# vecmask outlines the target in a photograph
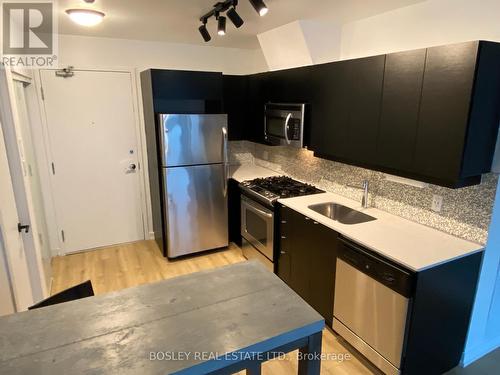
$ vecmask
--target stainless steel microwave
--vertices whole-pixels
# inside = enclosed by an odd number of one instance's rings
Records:
[[[306,105],[303,103],[269,103],[265,105],[265,128],[264,130],[265,140],[272,145],[285,145],[299,148],[303,147],[304,137],[304,118]]]

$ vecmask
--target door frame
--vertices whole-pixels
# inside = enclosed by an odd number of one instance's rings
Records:
[[[71,67],[75,71],[106,72],[115,73],[129,73],[131,80],[131,92],[134,116],[134,130],[136,139],[139,180],[139,194],[143,234],[143,239],[150,239],[150,224],[151,220],[149,219],[151,210],[149,202],[149,188],[148,183],[145,132],[141,115],[139,100],[140,91],[138,91],[137,70],[132,68],[113,68],[85,67],[76,65]],[[47,182],[42,182],[42,189],[49,194],[51,203],[48,216],[56,222],[48,223],[49,231],[53,232],[53,238],[57,238],[57,248],[52,248],[53,256],[64,255],[62,240],[59,229],[60,227],[56,215],[52,185],[51,170],[51,163],[53,156],[49,138],[49,130],[46,112],[43,97],[43,89],[41,75],[41,71],[56,71],[61,69],[52,68],[38,69],[34,75],[34,82],[36,89],[38,104],[40,111],[40,122],[42,130],[42,139],[33,140],[44,149],[47,157],[46,165],[39,168],[44,168],[49,177]]]
[[[9,178],[12,185],[13,192],[15,193],[14,200],[18,216],[17,221],[23,220],[29,220],[30,230],[31,234],[29,236],[25,235],[22,238],[23,245],[31,281],[31,291],[33,301],[45,299],[48,295],[49,289],[45,276],[40,245],[36,240],[33,234],[38,232],[36,220],[34,216],[35,210],[30,185],[23,164],[23,148],[19,116],[19,109],[15,98],[14,81],[16,80],[28,84],[32,83],[31,77],[3,66],[0,78],[0,95],[2,102],[2,110],[3,129],[10,129],[7,135],[4,131],[1,140],[5,143],[7,155],[16,159],[13,163],[9,162],[10,167],[15,164],[15,170],[9,169],[5,177]],[[13,289],[16,290],[15,279]],[[12,148],[7,147],[7,141]],[[12,217],[8,220],[17,220]],[[18,217],[21,215],[25,216],[25,218]],[[10,249],[6,249],[7,254]]]

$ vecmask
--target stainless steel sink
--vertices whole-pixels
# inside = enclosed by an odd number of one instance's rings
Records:
[[[308,208],[316,212],[340,223],[349,225],[362,223],[371,221],[376,220],[376,218],[361,212],[340,204],[332,202],[309,205]]]

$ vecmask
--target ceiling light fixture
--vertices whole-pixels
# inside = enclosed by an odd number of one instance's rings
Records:
[[[222,16],[218,16],[217,19],[218,23],[217,32],[219,36],[224,36],[226,33],[226,17]]]
[[[260,16],[263,16],[267,14],[269,10],[263,0],[249,0],[252,5],[257,12]]]
[[[204,24],[199,27],[199,31],[201,35],[205,42],[207,42],[211,40],[211,37],[208,31],[206,26],[207,22],[207,19],[203,19],[202,21],[203,23]]]
[[[72,21],[80,25],[84,26],[88,26],[88,27],[97,25],[97,24],[101,23],[105,15],[103,12],[98,11],[90,9],[67,9],[66,12]]]
[[[214,17],[217,21],[217,34],[221,36],[226,35],[226,17],[221,15],[225,12],[228,17],[236,28],[241,27],[244,23],[243,19],[239,15],[236,10],[236,6],[238,5],[238,0],[224,0],[226,1],[221,1],[215,4],[211,10],[200,18],[202,24],[198,29],[205,42],[211,41],[211,37],[206,26],[209,18]],[[262,0],[249,0],[253,7],[258,12],[260,16],[264,16],[268,12],[268,8]]]
[[[233,7],[227,11],[226,15],[229,18],[236,28],[238,28],[242,26],[244,22],[242,18],[239,15],[236,10],[237,1],[234,1],[233,3]]]

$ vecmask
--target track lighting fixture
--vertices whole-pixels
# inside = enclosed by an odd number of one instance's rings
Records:
[[[259,15],[262,16],[266,15],[268,13],[268,9],[263,0],[249,0],[252,5]]]
[[[222,16],[217,16],[218,24],[217,32],[219,36],[224,36],[226,33],[226,17]]]
[[[216,3],[213,7],[213,9],[201,17],[200,20],[203,24],[199,27],[199,31],[205,42],[211,41],[211,37],[206,26],[209,18],[213,16],[217,21],[217,34],[222,36],[226,34],[226,17],[227,16],[236,28],[240,27],[245,23],[237,12],[236,7],[238,4],[238,0],[226,0]],[[268,8],[262,0],[249,0],[254,8],[261,17],[268,13]],[[220,14],[227,12],[225,17]]]
[[[205,42],[207,42],[211,40],[211,37],[208,31],[206,26],[207,22],[207,18],[202,20],[203,24],[199,27],[199,31],[201,35]]]
[[[236,2],[234,5],[233,3],[233,8],[229,9],[226,14],[228,18],[229,18],[236,28],[238,28],[242,26],[244,22],[242,18],[240,17],[235,8],[236,6]]]

